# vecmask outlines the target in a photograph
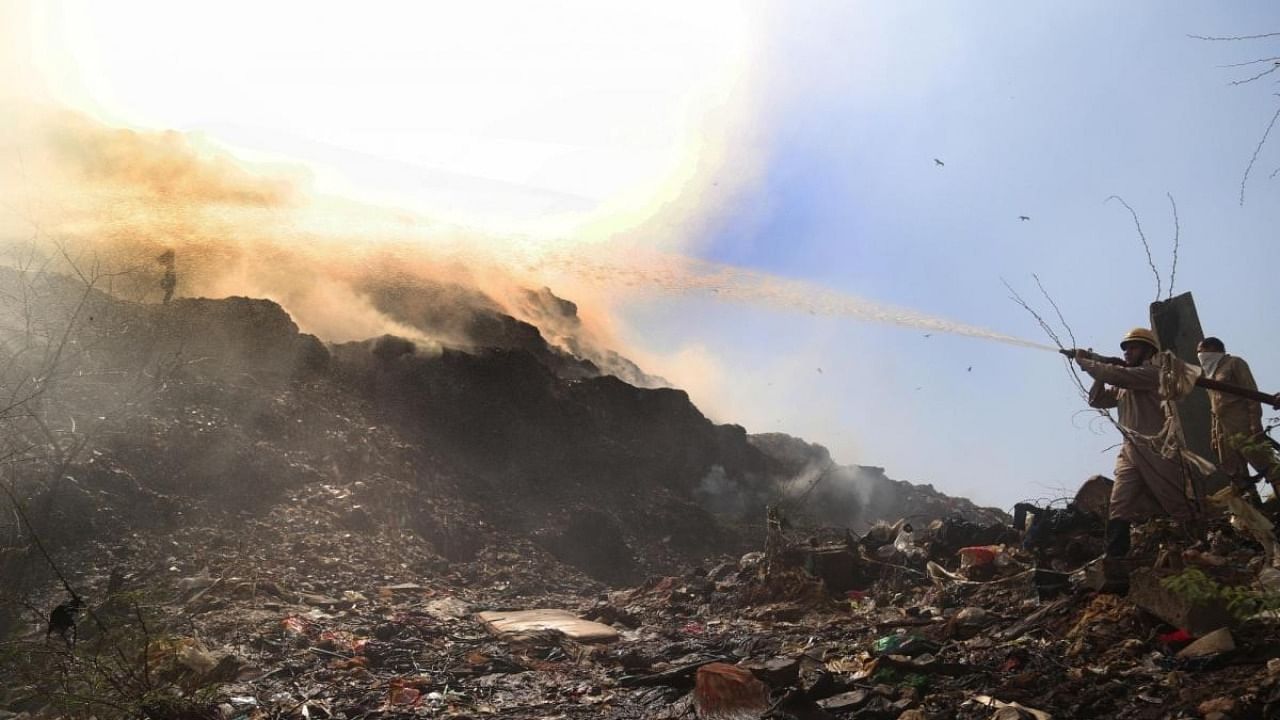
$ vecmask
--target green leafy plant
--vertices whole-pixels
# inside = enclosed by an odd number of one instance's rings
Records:
[[[1253,434],[1241,433],[1235,433],[1228,438],[1229,445],[1243,456],[1248,462],[1256,467],[1270,466],[1271,470],[1268,474],[1268,480],[1276,479],[1275,475],[1280,474],[1280,458],[1278,458],[1270,437],[1265,431]]]
[[[1237,620],[1243,620],[1259,612],[1280,610],[1280,594],[1268,593],[1249,586],[1225,586],[1214,580],[1197,568],[1189,568],[1180,573],[1161,580],[1162,586],[1193,604],[1199,605],[1222,602],[1230,614]]]
[[[1168,577],[1161,580],[1162,586],[1180,596],[1192,604],[1206,604],[1220,598],[1222,589],[1218,583],[1210,578],[1201,570],[1194,568],[1189,568],[1178,574]]]

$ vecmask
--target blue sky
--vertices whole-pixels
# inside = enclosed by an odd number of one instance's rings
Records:
[[[1029,316],[1007,299],[1002,276],[1030,299],[1040,301],[1030,274],[1038,273],[1085,344],[1110,352],[1128,327],[1145,325],[1155,283],[1127,210],[1106,197],[1120,194],[1136,209],[1167,284],[1174,226],[1166,192],[1177,200],[1181,231],[1177,290],[1194,292],[1204,327],[1251,363],[1262,386],[1280,390],[1280,354],[1273,311],[1280,298],[1273,272],[1280,260],[1280,180],[1266,177],[1280,165],[1280,132],[1261,154],[1240,207],[1240,177],[1280,98],[1271,78],[1232,88],[1227,82],[1253,73],[1216,66],[1280,54],[1280,39],[1206,43],[1186,36],[1280,33],[1280,7],[1273,3],[811,3],[775,13],[755,79],[764,86],[755,121],[762,176],[712,219],[700,242],[702,256],[1038,340],[1045,339]],[[732,375],[710,392],[715,412],[755,430],[786,430],[829,445],[839,460],[885,466],[891,475],[1007,507],[1023,498],[1058,497],[1094,473],[1110,474],[1115,433],[1089,431],[1080,400],[1056,357],[971,339],[749,307],[683,300],[638,307],[627,317],[634,338],[666,350],[704,345]]]

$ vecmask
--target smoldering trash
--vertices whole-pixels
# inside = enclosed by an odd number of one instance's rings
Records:
[[[20,511],[4,516],[0,565],[6,584],[4,663],[0,705],[7,717],[303,717],[697,718],[1272,717],[1280,708],[1280,677],[1274,571],[1258,538],[1266,512],[1216,516],[1199,537],[1160,520],[1136,528],[1129,595],[1099,594],[1102,520],[1094,480],[1065,506],[1019,506],[1017,518],[886,477],[882,469],[837,466],[823,448],[781,434],[757,435],[707,420],[680,390],[631,386],[528,333],[520,347],[423,348],[404,338],[328,345],[300,332],[282,307],[266,300],[173,298],[169,303],[132,304],[54,277],[9,275],[9,286],[46,296],[33,327],[80,323],[54,368],[40,346],[61,336],[33,331],[29,354],[10,346],[9,367],[36,378],[5,421],[13,450],[25,453],[5,483]],[[71,589],[85,600],[74,643],[44,638],[49,610]]]

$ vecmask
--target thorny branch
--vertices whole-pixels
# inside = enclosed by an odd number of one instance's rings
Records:
[[[1141,242],[1146,253],[1148,264],[1156,279],[1157,285],[1156,300],[1160,300],[1163,289],[1162,280],[1156,267],[1152,256],[1150,247],[1140,223],[1139,218],[1136,212],[1124,199],[1117,195],[1111,195],[1103,202],[1108,202],[1114,199],[1122,204],[1130,213],[1133,219]]]
[[[1011,294],[1011,299],[1031,315],[1037,322],[1041,328],[1059,349],[1067,349],[1054,329],[1045,321],[1041,315],[1030,306],[1004,278],[1000,278],[1002,282]]]
[[[1250,77],[1231,81],[1230,86],[1241,86],[1255,81],[1280,70],[1280,56],[1270,56],[1218,66],[1224,68],[1242,68],[1270,62],[1272,66],[1261,71]],[[1268,139],[1270,133],[1280,115],[1280,109],[1276,110],[1255,149],[1241,179],[1239,204],[1243,207],[1245,200],[1245,189],[1249,175]],[[1230,36],[1205,36],[1188,34],[1189,38],[1207,41],[1242,41],[1272,38],[1280,38],[1280,32],[1273,32],[1252,35]],[[1274,179],[1280,172],[1280,167],[1270,174],[1269,179]]]
[[[1186,36],[1190,38],[1207,41],[1235,41],[1261,39],[1275,37],[1280,37],[1280,32],[1243,36],[1205,36],[1190,34]]]
[[[1031,306],[1007,281],[1002,278],[1002,282],[1011,294],[1011,299],[1020,306],[1034,318],[1041,328],[1059,349],[1067,349],[1062,342],[1060,337],[1054,328],[1044,319],[1042,315]],[[1064,366],[1083,397],[1087,397],[1088,393],[1076,374],[1071,371],[1069,359]],[[1072,338],[1074,344],[1074,335],[1067,326],[1068,333]],[[1050,298],[1050,303],[1057,309],[1056,304]],[[1040,286],[1043,293],[1045,288]]]
[[[1280,56],[1261,58],[1245,62],[1222,65],[1217,67],[1225,69],[1229,68],[1244,67],[1265,62],[1271,62],[1280,61]]]
[[[1049,294],[1037,274],[1032,275],[1043,297],[1048,301],[1055,312],[1060,322],[1070,338],[1072,342],[1072,347],[1078,347],[1078,342],[1071,327],[1065,319],[1058,305]]]
[[[1257,159],[1268,139],[1269,135],[1280,116],[1280,107],[1276,112],[1271,119],[1259,142],[1256,147],[1243,175],[1240,186],[1240,199],[1239,204],[1243,207],[1245,199],[1245,189],[1248,177]],[[1280,173],[1280,168],[1276,170]],[[1271,174],[1274,178],[1275,173]]]
[[[44,545],[27,515],[24,507],[14,491],[6,481],[0,480],[0,490],[8,499],[12,508],[18,515],[34,546],[44,559],[65,590],[73,597],[80,597],[72,588],[67,579]]]
[[[1229,85],[1237,86],[1249,83],[1275,72],[1280,69],[1280,62],[1271,67],[1256,74],[1248,78],[1239,80],[1231,81]]]
[[[1167,193],[1167,196],[1170,200],[1175,229],[1175,235],[1173,243],[1172,264],[1169,285],[1169,291],[1168,296],[1170,299],[1173,297],[1177,266],[1180,241],[1180,225],[1176,203],[1171,193]]]
[[[1020,306],[1033,317],[1043,330],[1060,349],[1066,349],[1061,342],[1057,333],[1027,301],[1002,278],[1002,281],[1011,294],[1011,299]],[[1071,361],[1067,360],[1064,366],[1071,380],[1082,397],[1087,399],[1089,394],[1078,374],[1071,369]],[[1057,304],[1047,292],[1041,283],[1038,277],[1036,277],[1037,284],[1048,301],[1053,307],[1074,343],[1074,335],[1059,310]],[[1119,430],[1121,428],[1109,411],[1104,409],[1092,408],[1099,420],[1104,419]]]

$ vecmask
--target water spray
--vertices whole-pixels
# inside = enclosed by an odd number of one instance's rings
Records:
[[[782,278],[771,274],[703,261],[672,254],[649,252],[628,255],[626,264],[601,257],[585,257],[579,252],[571,255],[548,253],[530,263],[546,270],[566,273],[580,280],[606,284],[612,282],[623,286],[681,294],[710,293],[717,298],[818,315],[842,317],[981,339],[1020,347],[1057,352],[1056,347],[972,325],[835,291],[812,283]]]

